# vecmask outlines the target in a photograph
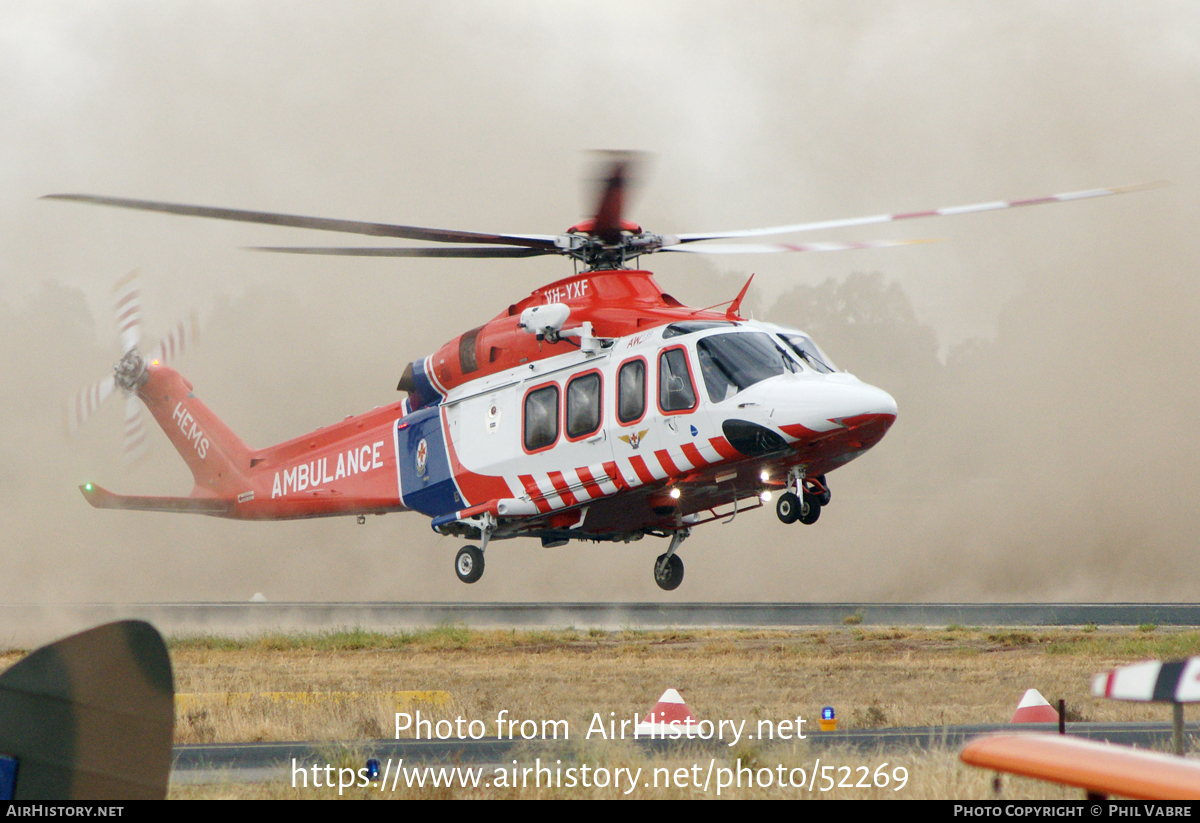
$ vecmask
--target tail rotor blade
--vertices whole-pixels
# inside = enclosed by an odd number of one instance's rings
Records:
[[[66,410],[68,434],[73,434],[115,390],[115,382],[113,377],[109,376],[80,392],[68,401]]]
[[[114,304],[121,346],[123,354],[137,348],[140,342],[140,296],[137,286],[139,271],[134,270],[117,282],[114,287]]]
[[[147,434],[141,410],[141,403],[136,396],[132,395],[126,398],[126,403],[124,437],[124,460],[127,465],[133,463],[145,455],[147,447]]]
[[[199,333],[197,313],[193,309],[187,322],[179,321],[170,329],[160,342],[155,352],[154,360],[163,363],[169,363],[197,342]]]

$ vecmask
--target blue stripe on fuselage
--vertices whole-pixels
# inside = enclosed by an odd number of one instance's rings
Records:
[[[414,391],[409,398],[410,405],[413,409],[417,409],[439,404],[444,398],[430,379],[426,369],[428,358],[411,362]]]
[[[397,453],[402,498],[405,506],[432,517],[448,514],[464,507],[452,474],[446,449],[439,407],[417,410],[398,421],[396,433]],[[425,441],[425,460],[423,473],[418,471],[418,454],[421,441]]]

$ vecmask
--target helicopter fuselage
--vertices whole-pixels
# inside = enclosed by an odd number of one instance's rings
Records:
[[[96,506],[202,513],[237,519],[285,519],[412,510],[423,513],[439,533],[493,540],[519,536],[539,537],[549,546],[576,539],[613,541],[679,535],[700,524],[760,505],[776,491],[790,492],[816,505],[829,498],[824,476],[878,443],[895,419],[896,404],[889,394],[836,369],[811,339],[799,331],[713,311],[689,309],[661,292],[647,271],[589,272],[548,285],[481,327],[461,335],[407,369],[401,383],[409,398],[266,449],[250,449],[196,398],[190,384],[171,368],[151,363],[137,391],[193,472],[197,484],[190,498],[123,498],[93,486],[84,492]],[[538,331],[521,325],[528,309],[558,309],[562,328]]]

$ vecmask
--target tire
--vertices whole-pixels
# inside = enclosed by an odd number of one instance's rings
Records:
[[[463,583],[471,584],[477,581],[482,577],[484,570],[484,555],[479,549],[473,546],[465,546],[458,552],[455,562],[455,570],[458,577]]]
[[[659,569],[664,566],[665,554],[658,557],[654,566],[654,576],[656,584],[665,591],[672,591],[680,585],[684,576],[684,565],[682,559],[677,555],[673,555],[666,560],[665,568]]]
[[[786,524],[791,524],[796,522],[800,518],[802,506],[799,499],[793,492],[786,492],[777,500],[776,510],[777,516],[780,521]]]
[[[809,525],[814,524],[818,520],[821,510],[821,505],[818,498],[805,492],[801,509],[802,509],[798,519],[802,523]]]

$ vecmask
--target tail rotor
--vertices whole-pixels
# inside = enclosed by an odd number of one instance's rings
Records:
[[[151,360],[146,361],[141,354],[141,307],[138,283],[141,272],[134,270],[114,284],[114,307],[122,356],[114,366],[112,374],[75,395],[67,404],[67,430],[72,436],[117,389],[125,396],[124,445],[124,462],[131,464],[143,457],[147,450],[147,432],[137,391],[147,378],[147,362],[168,363],[196,342],[198,335],[197,313],[191,312],[190,323],[178,322],[160,341]]]

